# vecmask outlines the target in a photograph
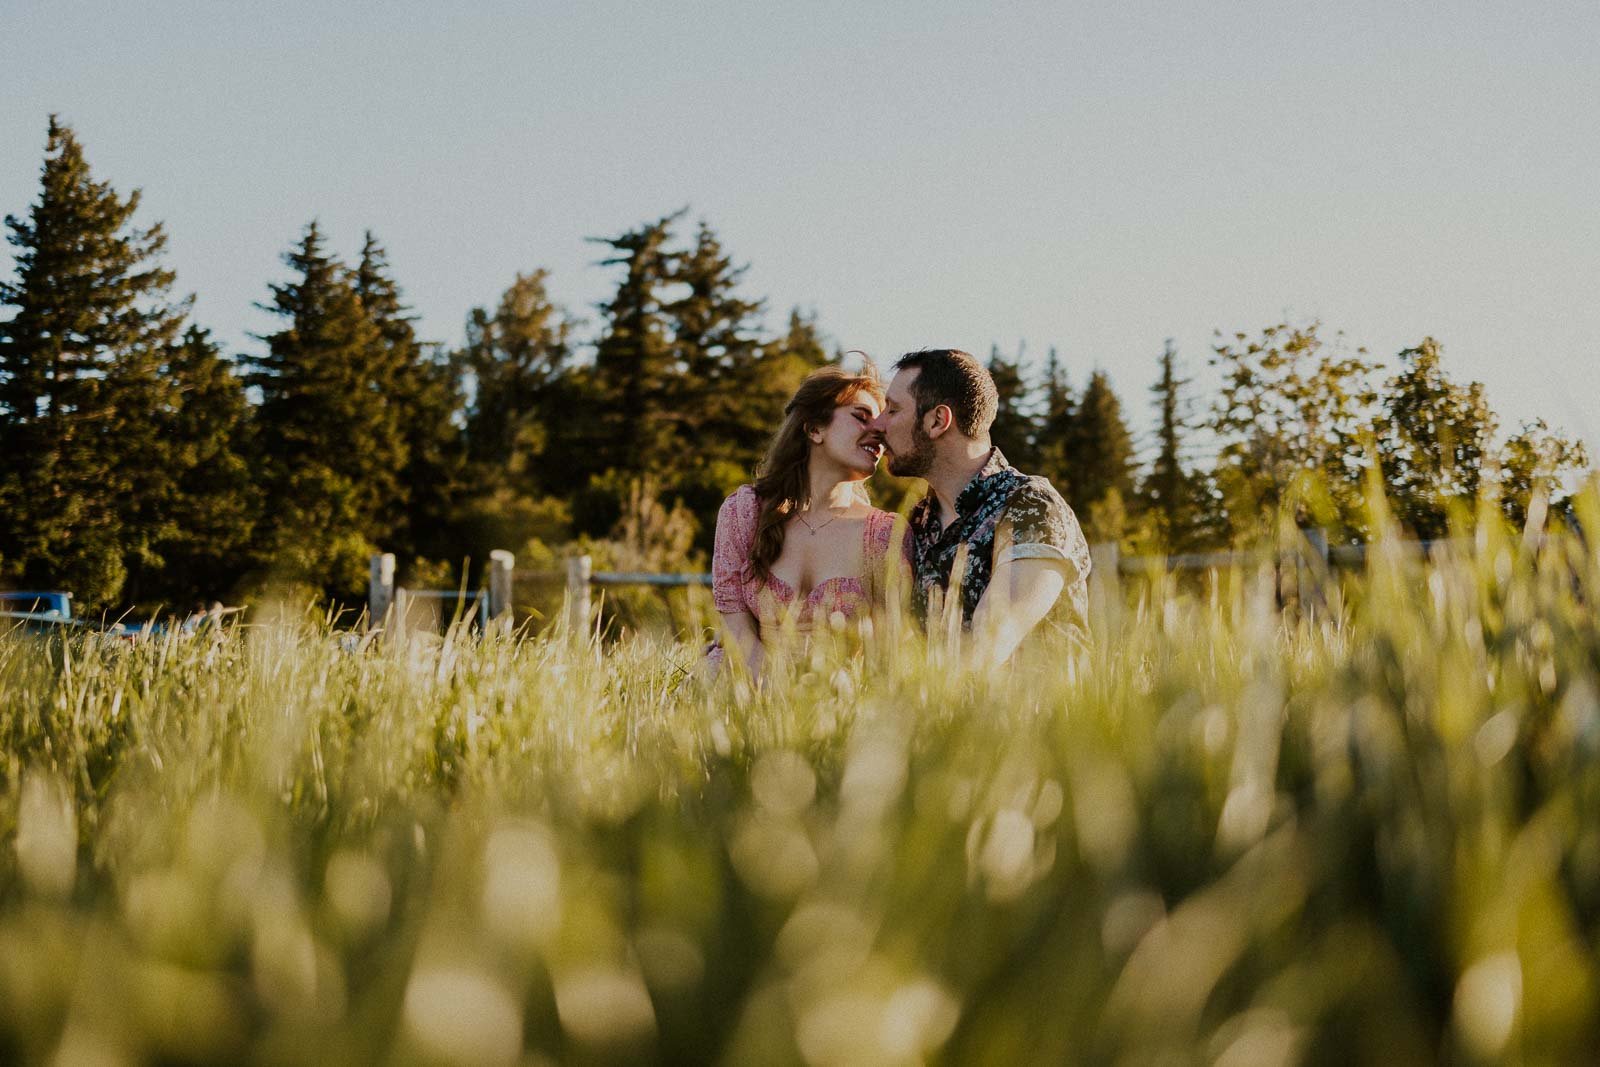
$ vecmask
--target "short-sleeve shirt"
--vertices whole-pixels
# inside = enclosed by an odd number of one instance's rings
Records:
[[[956,558],[965,545],[967,565],[959,583],[963,624],[968,626],[997,566],[1014,559],[1039,558],[1060,562],[1066,573],[1066,585],[1052,617],[1086,638],[1090,552],[1073,510],[1045,477],[1026,475],[1012,468],[997,447],[986,463],[956,498],[956,520],[941,529],[938,503],[932,491],[913,507],[908,520],[913,559],[913,608],[925,620],[936,589],[941,599],[948,594]]]

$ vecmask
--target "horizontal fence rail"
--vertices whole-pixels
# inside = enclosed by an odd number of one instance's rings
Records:
[[[1165,572],[1201,572],[1248,566],[1290,567],[1297,575],[1319,564],[1325,569],[1363,566],[1374,548],[1367,545],[1330,545],[1325,530],[1306,530],[1300,547],[1271,551],[1180,553],[1163,556],[1122,557],[1116,543],[1091,545],[1092,581],[1101,586],[1109,575],[1143,577]],[[472,593],[444,590],[409,590],[394,585],[394,555],[386,553],[372,558],[369,594],[369,627],[402,626],[407,599],[422,598],[464,598],[470,601],[484,633],[496,629],[509,631],[512,621],[513,554],[499,549],[491,554],[487,589]],[[590,555],[568,557],[562,570],[524,571],[515,579],[565,583],[568,622],[580,633],[587,628],[592,617],[591,588],[638,586],[665,588],[710,587],[713,577],[708,573],[673,573],[594,571]],[[1470,551],[1472,542],[1463,538],[1428,541],[1390,542],[1381,548],[1405,558],[1422,559],[1453,550]]]

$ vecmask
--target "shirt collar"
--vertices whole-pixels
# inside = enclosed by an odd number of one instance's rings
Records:
[[[993,447],[983,466],[962,489],[955,500],[955,507],[958,515],[968,515],[977,507],[989,481],[996,475],[1012,469],[998,447]]]

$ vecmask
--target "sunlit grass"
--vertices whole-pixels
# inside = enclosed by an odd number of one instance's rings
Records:
[[[258,1062],[1203,1063],[1584,1062],[1600,1040],[1600,617],[1600,559],[1573,535],[1533,538],[1486,523],[1464,544],[1428,564],[1380,549],[1364,575],[1326,581],[1287,613],[1271,573],[1243,570],[1188,584],[1162,578],[1102,612],[1087,652],[1048,637],[999,674],[956,670],[950,649],[883,619],[871,641],[846,631],[774,659],[767,685],[694,679],[700,644],[634,636],[602,648],[566,635],[376,641],[355,650],[316,619],[124,647],[14,635],[1,640],[0,1059],[46,1063]]]

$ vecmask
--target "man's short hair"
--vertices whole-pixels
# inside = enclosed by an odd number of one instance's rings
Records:
[[[956,428],[966,437],[976,438],[988,432],[994,420],[998,405],[998,393],[991,375],[981,362],[967,352],[951,349],[924,349],[904,354],[894,365],[895,370],[916,369],[919,373],[911,388],[916,401],[918,419],[934,407],[944,404],[951,408]]]

